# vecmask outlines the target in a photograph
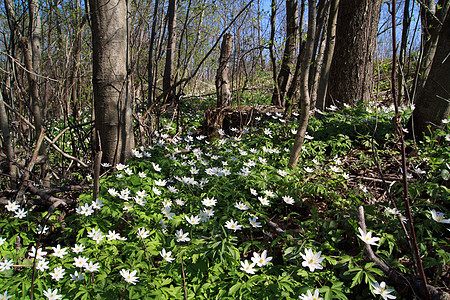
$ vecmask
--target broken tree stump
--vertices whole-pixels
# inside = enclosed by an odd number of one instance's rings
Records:
[[[262,120],[271,118],[266,113],[284,115],[284,108],[280,106],[262,105],[258,105],[256,106],[243,106],[237,107],[227,106],[205,111],[204,116],[204,122],[202,128],[202,134],[209,136],[216,136],[218,129],[222,129],[228,135],[233,135],[231,128],[243,129],[245,127],[251,127],[255,125],[256,119],[258,116]]]

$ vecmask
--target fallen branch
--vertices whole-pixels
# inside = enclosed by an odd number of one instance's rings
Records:
[[[30,183],[27,183],[26,186],[29,191],[34,194],[40,197],[40,198],[44,203],[45,204],[49,204],[53,205],[56,203],[60,203],[56,206],[63,204],[64,206],[68,204],[74,202],[71,200],[67,200],[55,197],[50,195],[43,190],[38,189]]]
[[[365,244],[365,252],[370,260],[376,264],[387,276],[388,280],[392,282],[393,284],[402,288],[406,286],[410,287],[414,294],[422,299],[426,298],[425,288],[421,279],[416,278],[415,276],[410,274],[404,273],[393,268],[385,262],[379,259],[373,251],[369,244]],[[430,294],[432,300],[450,300],[450,295],[444,291],[440,292],[436,287],[427,284],[427,288]],[[358,216],[358,223],[365,234],[367,229],[365,222],[364,210],[363,206],[359,206],[357,214]]]
[[[53,195],[57,193],[65,192],[82,191],[91,189],[93,187],[90,185],[73,185],[69,186],[60,187],[52,188],[48,188],[41,190],[44,192],[50,195]]]

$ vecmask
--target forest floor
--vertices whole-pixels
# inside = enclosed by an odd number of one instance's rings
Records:
[[[377,298],[382,292],[401,299],[412,299],[413,291],[384,274],[382,267],[372,260],[369,251],[407,278],[414,275],[415,261],[411,253],[407,213],[405,205],[399,136],[392,125],[393,107],[378,107],[372,103],[360,103],[354,108],[332,108],[311,118],[297,169],[286,168],[298,124],[296,116],[286,117],[278,112],[266,112],[255,116],[250,126],[244,126],[231,122],[207,136],[200,131],[204,116],[193,110],[184,112],[184,134],[177,134],[172,115],[163,116],[160,129],[151,140],[151,146],[137,148],[126,165],[103,166],[98,200],[90,192],[60,193],[53,195],[68,202],[52,210],[37,196],[27,192],[25,203],[8,202],[1,207],[0,236],[0,291],[17,299],[57,299],[70,297],[76,299],[256,299],[311,299],[315,292],[325,299],[360,299]],[[449,292],[450,280],[448,264],[450,260],[449,220],[450,170],[450,123],[435,131],[423,141],[407,141],[407,182],[416,236],[428,282],[439,292]],[[411,112],[402,107],[403,123]],[[93,180],[87,176],[79,184]],[[358,211],[364,209],[364,220]]]

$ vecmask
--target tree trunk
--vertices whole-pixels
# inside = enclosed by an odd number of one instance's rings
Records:
[[[261,5],[260,0],[258,0],[257,3],[257,35],[259,51],[259,57],[261,68],[261,70],[265,70],[265,59],[263,54],[263,50],[261,34],[261,24],[262,20],[261,13]]]
[[[323,45],[322,42],[326,36],[326,29],[324,23],[326,22],[329,8],[329,0],[319,0],[316,5],[317,16],[316,17],[316,38],[314,42],[313,54],[312,60],[310,66],[310,74],[315,74],[317,69],[320,68],[321,62],[317,62],[316,59],[321,58],[319,57],[320,47]],[[313,85],[313,81],[316,76],[310,76],[309,81],[310,90]],[[323,50],[322,52],[322,58],[323,56]]]
[[[131,156],[131,151],[134,144],[134,138],[132,130],[131,108],[130,97],[128,97],[127,60],[128,39],[127,34],[127,5],[126,0],[89,0],[92,16],[93,69],[93,78],[95,121],[95,126],[99,133],[100,143],[103,154],[103,162],[114,165],[125,160]]]
[[[153,50],[156,37],[156,30],[157,18],[158,12],[159,0],[155,0],[154,6],[153,19],[152,23],[150,40],[149,45],[149,53],[147,71],[148,69],[148,94],[147,109],[150,108],[151,103],[154,101],[155,95],[156,84],[153,64],[155,59],[153,54]]]
[[[29,4],[30,26],[31,24],[30,33],[31,38],[32,56],[32,61],[33,71],[38,74],[40,73],[41,57],[41,44],[42,28],[40,15],[38,11],[38,4],[37,0],[30,0]]]
[[[417,97],[411,121],[413,122],[415,134],[420,137],[423,132],[428,133],[428,126],[437,127],[442,126],[442,119],[448,119],[450,115],[450,90],[448,84],[450,81],[450,63],[449,59],[450,47],[450,13],[448,13],[445,19],[444,26],[442,26],[433,62],[425,85],[421,92]]]
[[[376,47],[377,28],[379,20],[382,0],[340,0],[339,9],[337,20],[336,37],[336,42],[334,54],[330,69],[330,73],[328,91],[330,96],[327,100],[327,106],[336,99],[340,105],[345,104],[353,105],[354,100],[369,101],[373,87],[373,64]]]
[[[319,84],[318,88],[316,104],[316,108],[322,111],[325,110],[325,100],[327,92],[329,75],[330,71],[331,63],[334,55],[334,51],[336,38],[336,34],[337,18],[340,0],[331,0],[327,32],[327,38],[323,64],[322,65],[321,73],[319,79]]]
[[[301,76],[301,66],[302,66],[301,62],[303,61],[305,41],[301,39],[303,35],[303,30],[299,34],[300,44],[294,74],[290,85],[287,94],[286,92],[285,113],[290,115],[292,108],[298,102],[299,92],[298,92],[300,84]],[[301,0],[299,20],[303,20],[304,16],[305,8],[305,0]]]
[[[286,0],[286,39],[284,52],[282,62],[280,69],[277,80],[279,89],[278,92],[280,94],[276,94],[277,90],[274,90],[274,93],[272,97],[272,104],[274,105],[285,106],[285,96],[287,89],[289,83],[292,78],[294,67],[296,55],[296,49],[298,33],[298,22],[297,18],[298,14],[298,4],[297,0]]]
[[[279,87],[277,79],[277,74],[276,61],[274,49],[275,37],[275,28],[276,14],[277,10],[276,7],[276,0],[272,0],[271,3],[271,7],[270,28],[271,26],[269,45],[269,53],[272,71],[272,78],[274,86],[274,89],[272,99],[272,103],[281,103],[280,96]]]
[[[221,52],[219,60],[219,69],[218,67],[215,83],[216,87],[217,99],[217,107],[227,106],[231,106],[231,93],[229,84],[228,71],[229,63],[232,51],[233,43],[233,36],[230,34],[225,34],[221,47]]]
[[[69,85],[68,88],[70,92],[67,97],[67,101],[65,109],[67,116],[72,114],[73,120],[78,120],[78,110],[80,109],[77,104],[77,102],[80,102],[79,88],[81,84],[80,75],[79,68],[80,70],[81,58],[83,33],[83,29],[85,24],[85,20],[82,15],[82,10],[80,0],[75,0],[76,25],[74,31],[75,38],[74,43],[72,54],[71,56],[73,60],[72,61],[69,79],[68,82]],[[76,154],[77,149],[74,149]]]
[[[310,86],[310,97],[311,107],[313,110],[316,106],[318,90],[318,86],[321,72],[323,63],[323,59],[326,45],[326,36],[327,34],[325,28],[323,30],[323,35],[317,55],[316,59],[315,60],[315,67],[310,69],[310,77],[309,75],[311,85]]]
[[[30,41],[23,37],[23,49],[25,66],[27,69],[27,75],[31,98],[31,104],[36,134],[35,138],[38,138],[42,129],[43,119],[39,94],[38,82],[39,78],[34,74],[39,74],[41,55],[41,48],[40,44],[41,38],[41,23],[38,11],[37,10],[37,4],[36,0],[30,0],[29,3],[30,29]],[[41,148],[40,155],[46,148]]]
[[[406,60],[407,46],[408,38],[410,27],[411,19],[411,15],[409,11],[410,9],[410,0],[405,0],[403,14],[403,26],[402,30],[401,43],[399,51],[399,60],[398,58],[399,67],[398,65],[399,70],[398,75],[399,73],[398,80],[398,99],[401,104],[404,93],[406,86],[406,82],[404,79],[406,78],[406,74],[404,74],[404,68]]]
[[[164,73],[163,80],[163,91],[166,96],[164,102],[171,102],[175,99],[175,94],[172,87],[174,80],[173,68],[174,64],[175,57],[176,39],[176,0],[169,0],[167,15],[168,21],[168,33],[167,40],[166,57]]]
[[[427,80],[435,54],[441,28],[450,7],[450,2],[447,0],[438,0],[438,7],[442,7],[440,9],[436,9],[436,5],[435,0],[428,0],[423,3],[420,11],[422,27],[422,53],[418,72],[419,76],[417,82],[413,88],[413,95],[419,95]]]
[[[290,153],[290,157],[288,167],[292,168],[296,168],[297,166],[301,150],[304,140],[308,124],[310,111],[310,99],[308,81],[309,83],[309,78],[310,62],[314,54],[313,52],[316,30],[316,0],[308,0],[308,29],[304,58],[302,61],[301,73],[302,77],[300,85],[300,108],[299,127],[296,134],[293,147]]]
[[[3,94],[0,90],[0,125],[2,133],[2,147],[7,159],[7,169],[5,170],[10,176],[9,180],[11,188],[15,188],[15,184],[17,179],[17,169],[13,162],[15,158],[15,156],[12,144],[10,133],[10,129],[9,125],[8,118],[3,100]]]

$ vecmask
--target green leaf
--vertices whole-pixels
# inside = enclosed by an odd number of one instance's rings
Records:
[[[240,291],[240,289],[242,285],[242,283],[240,282],[238,282],[232,286],[229,290],[229,295],[234,296],[239,289]]]
[[[350,285],[350,289],[357,285],[359,285],[361,283],[363,275],[363,271],[362,270],[360,271],[353,277],[351,287]]]

